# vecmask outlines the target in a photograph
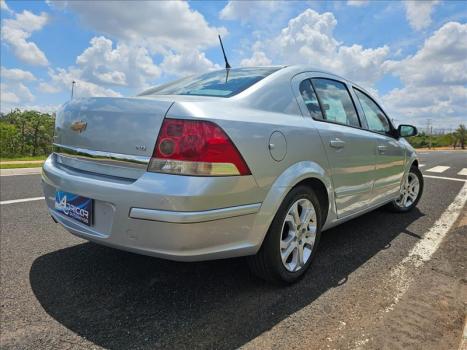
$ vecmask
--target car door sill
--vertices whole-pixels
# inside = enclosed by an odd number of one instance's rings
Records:
[[[367,207],[359,211],[345,216],[340,218],[338,218],[331,222],[325,224],[322,230],[323,231],[331,228],[362,215],[372,211],[389,203],[395,199],[388,199],[388,200],[381,202],[378,203],[369,207]]]

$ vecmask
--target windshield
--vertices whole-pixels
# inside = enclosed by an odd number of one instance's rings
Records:
[[[140,94],[140,96],[151,95],[192,95],[205,96],[228,97],[235,95],[239,93],[282,67],[263,67],[261,68],[235,68],[228,70],[223,70],[215,71],[196,76],[192,76],[170,83],[150,89]]]

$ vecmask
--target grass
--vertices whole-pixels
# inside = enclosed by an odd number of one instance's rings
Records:
[[[2,157],[0,160],[0,162],[5,161],[3,162],[10,161],[19,161],[46,160],[46,158],[49,156],[45,155],[42,155],[38,156],[31,156],[13,157]]]
[[[28,163],[10,164],[1,164],[0,162],[0,169],[6,169],[25,168],[34,168],[41,167],[42,165],[42,163]]]

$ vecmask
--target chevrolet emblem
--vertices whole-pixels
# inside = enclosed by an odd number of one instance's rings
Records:
[[[82,120],[78,120],[80,121],[75,121],[71,124],[70,128],[74,131],[76,131],[80,133],[84,131],[85,130],[87,126],[87,122]]]

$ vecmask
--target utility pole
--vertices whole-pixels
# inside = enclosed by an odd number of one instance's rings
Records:
[[[76,83],[73,79],[72,83],[71,94],[71,99],[73,99],[74,91],[74,87]]]
[[[432,132],[431,119],[428,119],[428,129],[427,131],[429,135],[429,148],[431,151],[432,145]]]

